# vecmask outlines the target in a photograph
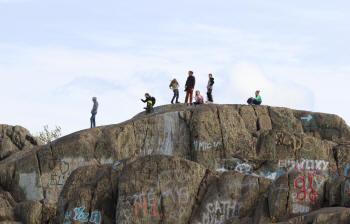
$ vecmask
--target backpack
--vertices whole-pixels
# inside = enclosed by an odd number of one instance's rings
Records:
[[[155,105],[156,101],[155,97],[150,97],[151,101],[152,101],[152,105]]]

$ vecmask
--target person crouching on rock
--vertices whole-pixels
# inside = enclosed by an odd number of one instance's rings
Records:
[[[179,103],[178,98],[179,100],[179,84],[177,80],[175,79],[173,79],[170,84],[169,87],[171,89],[172,89],[174,94],[172,100],[171,99],[171,104],[173,104],[175,99],[176,99],[176,102],[174,103]]]
[[[250,105],[261,105],[262,101],[262,99],[260,95],[260,91],[258,89],[255,93],[255,98],[252,97],[247,100],[247,103]]]
[[[185,85],[185,91],[186,93],[185,102],[187,105],[190,104],[192,105],[193,92],[195,85],[195,77],[193,75],[193,71],[189,71],[188,73],[188,77]]]
[[[142,102],[147,103],[147,106],[143,108],[145,109],[147,113],[151,113],[153,110],[153,106],[155,105],[156,99],[153,97],[149,95],[151,94],[145,93],[145,98],[146,98],[145,100],[141,99]]]
[[[197,105],[203,104],[204,103],[203,96],[199,93],[201,92],[197,90],[195,93],[195,100],[194,104]]]

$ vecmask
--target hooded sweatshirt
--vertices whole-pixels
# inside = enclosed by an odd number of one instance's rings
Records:
[[[214,78],[209,78],[207,86],[207,89],[213,89],[214,82]]]

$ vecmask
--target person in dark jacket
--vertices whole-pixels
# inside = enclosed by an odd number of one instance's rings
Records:
[[[147,105],[144,109],[146,110],[146,113],[151,113],[153,111],[153,107],[155,103],[156,99],[155,101],[155,98],[150,95],[151,94],[145,93],[145,98],[146,98],[145,100],[141,99],[142,102],[147,103]]]
[[[209,78],[207,86],[207,98],[208,102],[212,103],[213,101],[212,93],[214,82],[214,78],[213,78],[211,73],[207,76],[209,76]]]
[[[97,113],[98,107],[98,105],[97,98],[95,97],[92,98],[93,103],[93,107],[91,111],[91,115],[92,115],[90,119],[90,127],[92,128],[96,127],[96,123],[95,118]]]
[[[188,73],[188,77],[185,85],[185,91],[186,93],[185,102],[187,105],[190,104],[192,105],[193,93],[193,92],[195,85],[195,77],[193,75],[193,71],[189,71]]]
[[[249,105],[261,105],[262,101],[262,99],[260,95],[260,90],[257,90],[255,93],[255,98],[253,97],[249,98],[247,102]]]

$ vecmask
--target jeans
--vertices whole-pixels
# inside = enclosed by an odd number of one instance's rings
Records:
[[[92,114],[91,118],[90,119],[91,128],[92,128],[96,127],[96,123],[95,118],[96,114]]]
[[[193,89],[190,89],[186,90],[186,92],[185,103],[189,103],[192,104],[193,96]]]
[[[174,99],[176,99],[176,103],[178,103],[179,94],[179,90],[178,89],[174,89],[174,91],[173,89],[174,95],[171,101],[172,105],[174,101]]]
[[[213,102],[212,91],[213,90],[208,88],[207,91],[207,98],[209,102]]]

